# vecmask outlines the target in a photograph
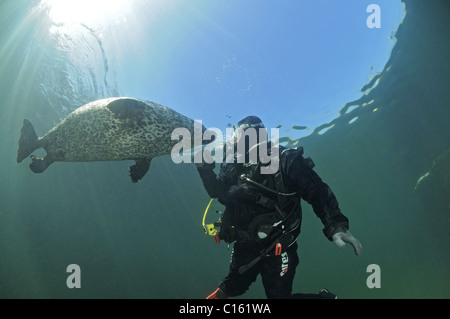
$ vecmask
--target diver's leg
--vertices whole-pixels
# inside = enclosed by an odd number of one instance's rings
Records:
[[[266,294],[268,299],[287,299],[291,297],[293,281],[295,276],[296,268],[299,262],[297,251],[297,244],[295,243],[284,252],[277,256],[273,255],[262,260],[261,271],[262,279]]]
[[[252,247],[238,243],[235,243],[233,249],[230,266],[229,273],[220,283],[218,292],[220,292],[227,297],[234,297],[239,296],[245,293],[256,279],[260,271],[259,263],[252,267],[242,274],[239,274],[239,268],[253,260],[260,252],[260,248],[253,250]]]

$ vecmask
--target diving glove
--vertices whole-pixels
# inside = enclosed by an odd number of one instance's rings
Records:
[[[355,238],[348,230],[343,227],[339,227],[337,231],[332,237],[333,242],[340,248],[344,248],[347,242],[353,246],[356,255],[360,255],[362,251],[362,246],[358,239]]]

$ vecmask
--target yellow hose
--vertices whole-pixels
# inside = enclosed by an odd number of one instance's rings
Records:
[[[208,204],[206,208],[203,216],[202,225],[204,229],[206,234],[208,233],[207,229],[205,225],[205,220],[211,204],[213,202],[214,198],[211,198],[211,199]]]

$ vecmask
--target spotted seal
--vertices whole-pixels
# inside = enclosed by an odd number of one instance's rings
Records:
[[[177,141],[171,140],[171,134],[174,129],[180,127],[188,129],[193,137],[194,121],[167,107],[148,101],[132,98],[122,97],[120,98],[111,98],[94,101],[80,107],[68,115],[64,120],[49,131],[42,137],[38,138],[30,121],[25,119],[22,126],[17,157],[17,162],[21,162],[38,148],[44,148],[47,154],[43,159],[31,154],[32,162],[29,166],[34,173],[41,173],[55,161],[72,162],[105,161],[135,160],[136,164],[130,167],[130,175],[132,182],[137,182],[144,177],[149,168],[152,158],[161,155],[169,154]]]

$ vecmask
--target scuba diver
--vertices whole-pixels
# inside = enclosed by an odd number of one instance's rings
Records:
[[[238,296],[244,294],[260,273],[267,298],[271,299],[304,298],[335,299],[335,295],[324,288],[317,294],[291,293],[296,268],[299,262],[296,240],[300,232],[302,213],[300,202],[302,198],[311,205],[315,213],[324,225],[323,234],[341,248],[347,243],[352,245],[357,256],[362,252],[362,245],[348,230],[350,221],[340,211],[336,197],[327,184],[325,184],[313,169],[314,165],[312,159],[303,157],[303,148],[290,149],[279,146],[279,168],[274,174],[262,174],[260,169],[264,164],[259,160],[252,162],[249,155],[252,148],[251,142],[246,130],[253,127],[258,135],[267,132],[261,120],[255,116],[248,116],[235,124],[232,148],[245,141],[245,154],[234,153],[234,160],[222,162],[218,176],[214,171],[215,163],[196,163],[197,169],[207,192],[212,199],[217,198],[219,202],[225,206],[225,210],[219,221],[213,225],[221,227],[214,237],[218,243],[221,239],[229,244],[234,243],[228,275],[222,281],[219,286],[207,299],[219,299]],[[267,143],[268,152],[276,148]],[[244,156],[239,162],[238,156]]]

